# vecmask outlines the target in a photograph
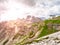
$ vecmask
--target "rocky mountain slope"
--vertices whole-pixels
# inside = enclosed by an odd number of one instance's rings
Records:
[[[26,38],[29,38],[26,40],[30,40],[30,41],[34,40],[37,36],[34,35],[39,32],[40,32],[40,30],[41,28],[39,27],[43,27],[40,25],[44,25],[43,21],[39,18],[38,17],[34,17],[33,15],[33,17],[27,16],[27,18],[26,19],[22,19],[12,20],[0,22],[0,42],[1,40],[0,45],[12,45],[17,42],[20,43],[18,40],[24,39],[22,41]],[[39,25],[38,26],[38,24],[39,24]]]

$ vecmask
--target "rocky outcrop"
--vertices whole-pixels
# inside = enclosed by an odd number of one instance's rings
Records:
[[[59,32],[49,35],[45,36],[40,39],[41,40],[37,42],[33,42],[32,44],[26,44],[29,45],[60,45],[60,30]]]
[[[43,20],[38,17],[28,15],[26,19],[26,20],[30,21],[34,23],[35,22],[43,22]]]

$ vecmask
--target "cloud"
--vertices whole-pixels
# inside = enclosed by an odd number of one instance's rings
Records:
[[[60,0],[18,0],[21,2],[29,6],[32,6],[30,8],[34,7],[32,8],[34,9],[30,12],[28,13],[31,15],[39,17],[44,17],[49,18],[49,15],[56,15],[60,14],[59,11],[60,13]]]
[[[15,0],[11,1],[13,0],[9,0],[5,7],[7,7],[7,11],[3,14],[3,12],[1,16],[1,21],[8,20],[14,20],[18,18],[23,18],[27,16],[27,15],[24,14],[32,12],[33,9],[27,5],[26,5],[22,3],[17,3]]]
[[[10,17],[14,18],[11,15],[17,15],[18,18],[20,16],[20,17],[24,17],[28,15],[31,15],[31,16],[36,16],[36,17],[45,17],[45,18],[49,18],[49,15],[60,15],[60,0],[9,0],[7,3],[7,4],[6,4],[7,6],[6,7],[8,8],[8,12],[5,13],[4,15],[8,15],[9,16],[10,15]],[[5,5],[5,4],[4,5]],[[5,16],[6,17],[6,16]],[[16,16],[15,17],[16,17]],[[7,19],[7,18],[6,19]]]
[[[8,0],[0,0],[0,15],[4,13],[5,13],[5,12],[7,9],[6,4],[7,6],[7,2],[6,1]]]
[[[3,3],[9,1],[7,0],[0,0],[0,3]]]
[[[36,12],[39,18],[40,16],[48,18],[50,14],[51,15],[59,15],[60,13],[60,0],[36,0],[36,4],[34,8],[37,10]],[[35,10],[34,9],[34,11],[35,11]]]
[[[35,0],[15,0],[17,1],[21,3],[21,2],[29,6],[34,6],[36,4]]]

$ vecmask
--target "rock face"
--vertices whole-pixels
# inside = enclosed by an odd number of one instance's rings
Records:
[[[3,43],[5,44],[6,41],[7,41],[7,45],[10,45],[11,44],[12,45],[12,43],[15,38],[16,35],[18,35],[16,38],[19,36],[19,40],[21,36],[27,36],[27,35],[31,35],[31,37],[30,38],[33,37],[38,32],[38,27],[40,27],[41,24],[40,24],[42,22],[42,20],[40,20],[40,18],[36,18],[35,16],[34,18],[31,18],[28,16],[28,18],[26,19],[9,20],[9,21],[0,22],[0,40],[1,42],[0,42],[0,45],[3,45]],[[39,22],[39,25],[38,25],[38,22]],[[31,25],[34,24],[34,26]],[[5,40],[5,38],[8,38]],[[39,19],[39,20],[38,20]],[[36,24],[35,24],[36,23]],[[31,32],[32,32],[32,33]],[[31,34],[30,33],[31,33]],[[8,40],[8,41],[7,40]]]
[[[19,31],[19,32],[21,35],[24,35],[24,33],[27,33],[27,31],[31,31],[32,28],[31,25],[32,25],[32,23],[35,23],[35,22],[40,22],[40,23],[44,21],[40,20],[40,18],[37,18],[37,17],[31,17],[31,16],[27,16],[27,18],[25,19],[10,20],[10,21],[5,21],[0,23],[0,32],[1,32],[1,34],[5,32],[6,33],[6,35],[11,35],[12,34],[14,35],[14,33],[15,33]],[[3,31],[5,31],[3,32]]]
[[[33,22],[42,22],[42,20],[40,18],[28,15],[26,19],[27,20]]]
[[[0,33],[2,34],[0,35],[1,38],[2,36],[4,37],[5,35],[10,37],[13,36],[13,35],[18,32],[19,34],[24,35],[24,32],[25,34],[27,33],[27,30],[28,28],[27,28],[27,24],[30,24],[30,23],[28,23],[22,20],[22,21],[21,20],[15,20],[15,21],[6,21],[6,22],[2,22],[0,23]],[[29,26],[30,26],[30,25]],[[19,31],[19,32],[18,31]],[[4,36],[3,36],[4,35]]]
[[[59,32],[52,34],[45,37],[43,37],[43,39],[38,42],[34,42],[31,44],[26,44],[29,45],[60,45],[60,32]],[[48,37],[48,38],[47,39],[47,37]]]
[[[52,29],[59,30],[60,30],[60,24],[47,24],[48,28],[49,29],[54,28]]]

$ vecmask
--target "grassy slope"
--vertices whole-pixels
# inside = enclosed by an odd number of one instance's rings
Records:
[[[42,28],[44,28],[39,36],[40,37],[53,33],[58,31],[56,30],[51,28],[51,30],[48,30],[48,28],[46,24],[50,23],[55,24],[59,24],[60,22],[60,20],[45,20],[45,26]]]

